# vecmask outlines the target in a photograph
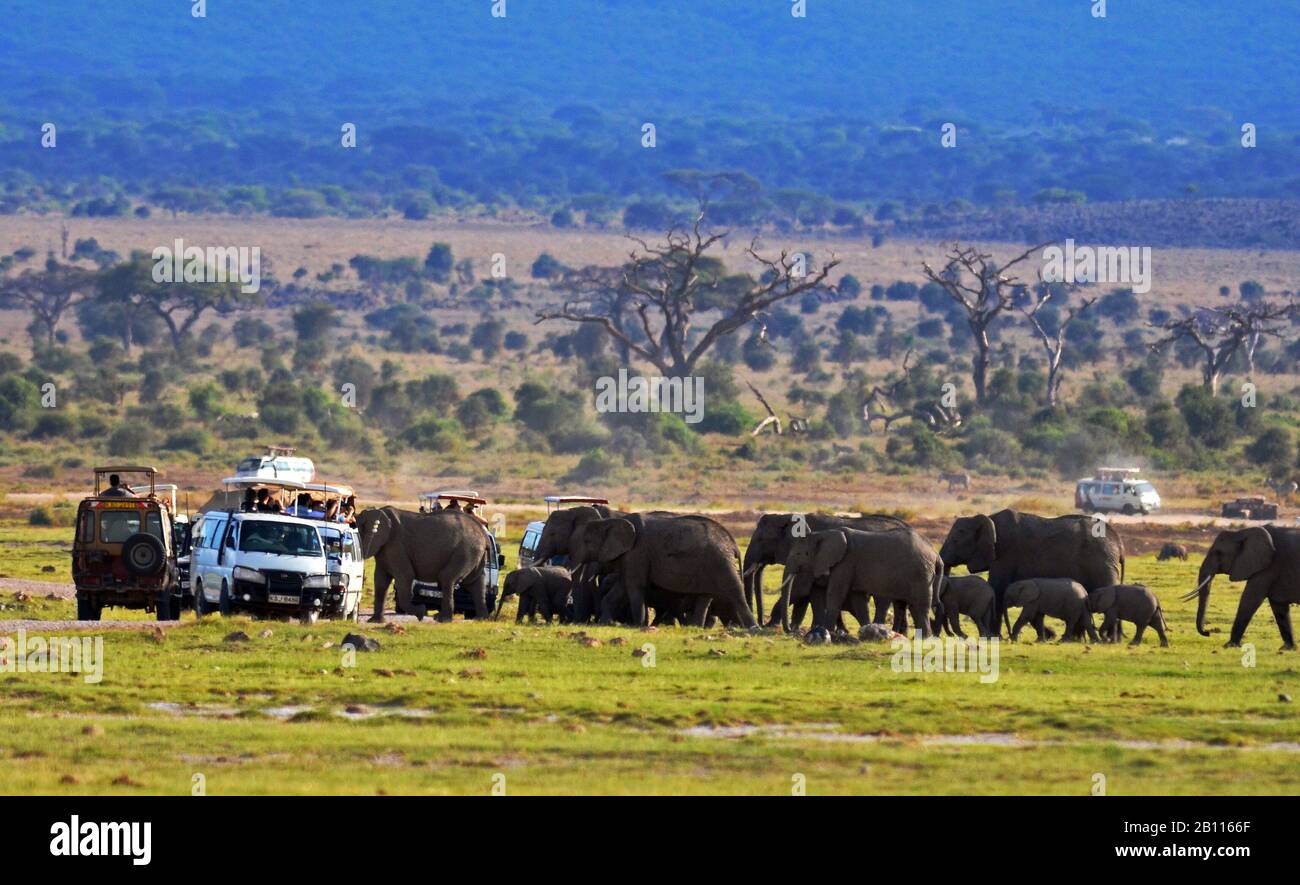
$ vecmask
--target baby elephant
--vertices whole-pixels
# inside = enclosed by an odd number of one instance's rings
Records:
[[[1158,561],[1164,561],[1176,558],[1185,561],[1188,559],[1188,552],[1185,546],[1173,543],[1165,543],[1161,548],[1157,557]]]
[[[1024,623],[1033,623],[1040,642],[1047,638],[1043,625],[1044,615],[1064,620],[1066,627],[1062,641],[1068,641],[1085,631],[1093,642],[1099,640],[1088,606],[1088,593],[1079,582],[1063,578],[1040,578],[1014,582],[1007,588],[1004,598],[1006,607],[1021,607],[1022,611],[1012,629],[1010,638],[1015,641]]]
[[[572,578],[568,570],[557,566],[542,566],[515,570],[506,576],[497,609],[498,615],[505,598],[518,594],[519,602],[516,623],[521,623],[527,615],[530,623],[535,622],[536,614],[541,614],[547,624],[551,623],[553,617],[558,615],[560,623],[568,623],[571,617]]]
[[[1142,584],[1129,585],[1114,585],[1100,588],[1088,595],[1088,611],[1104,615],[1100,631],[1105,641],[1118,641],[1119,621],[1130,621],[1136,625],[1136,635],[1128,645],[1135,646],[1141,643],[1143,633],[1147,626],[1153,627],[1159,636],[1161,647],[1168,647],[1167,628],[1161,607],[1154,593]]]
[[[944,626],[950,634],[966,638],[960,627],[960,615],[966,615],[974,622],[981,637],[991,637],[997,634],[995,595],[993,589],[985,579],[977,575],[946,577],[943,582],[940,596],[944,618]]]

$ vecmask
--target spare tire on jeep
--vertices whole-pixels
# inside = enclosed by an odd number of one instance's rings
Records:
[[[146,577],[156,575],[164,569],[166,560],[164,547],[162,541],[154,535],[141,532],[129,536],[122,545],[122,558],[126,568],[133,576]]]

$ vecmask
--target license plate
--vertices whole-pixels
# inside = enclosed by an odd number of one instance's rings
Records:
[[[300,597],[296,595],[268,594],[268,602],[274,604],[282,604],[297,605],[300,601]]]
[[[434,589],[418,588],[416,592],[420,595],[428,598],[441,599],[443,595],[441,589]]]

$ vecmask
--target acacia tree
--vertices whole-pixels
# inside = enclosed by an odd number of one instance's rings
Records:
[[[638,245],[615,276],[601,272],[592,268],[557,286],[567,294],[562,304],[537,311],[537,322],[559,319],[575,323],[596,323],[628,352],[654,365],[666,377],[690,376],[701,359],[718,340],[749,323],[771,305],[825,286],[826,278],[840,262],[833,258],[811,273],[804,257],[783,251],[775,259],[759,255],[755,239],[745,253],[764,270],[758,280],[748,275],[726,275],[722,263],[707,254],[727,233],[703,233],[703,211],[688,232],[669,231],[663,244],[651,245],[633,237]],[[713,311],[721,315],[692,340],[692,326],[702,313]]]
[[[98,278],[98,296],[108,302],[150,311],[160,317],[168,329],[174,351],[179,354],[182,344],[204,313],[212,311],[220,315],[226,315],[260,302],[257,293],[243,293],[238,282],[158,282],[153,279],[152,262],[144,253],[137,252],[130,260],[105,270]]]
[[[1057,404],[1062,377],[1061,370],[1066,344],[1066,335],[1068,327],[1076,318],[1084,313],[1096,302],[1097,298],[1086,299],[1080,306],[1069,308],[1065,317],[1052,332],[1046,328],[1038,314],[1053,296],[1053,286],[1043,283],[1034,288],[1030,304],[1019,308],[1038,335],[1046,353],[1048,362],[1048,375],[1044,401],[1049,407]]]
[[[971,331],[976,352],[972,361],[972,379],[978,405],[986,403],[988,370],[991,362],[990,328],[1013,307],[1013,293],[1023,284],[1007,272],[1044,248],[1048,244],[1041,244],[1026,251],[999,268],[989,254],[955,243],[943,268],[936,272],[928,262],[923,263],[923,270],[928,279],[939,286],[965,312],[967,323]]]
[[[16,305],[27,310],[33,315],[32,337],[44,333],[47,345],[53,346],[57,327],[65,313],[78,301],[94,290],[94,272],[72,265],[59,263],[51,256],[47,261],[43,270],[27,270],[16,276],[0,281],[0,304]]]
[[[1198,308],[1184,318],[1150,325],[1167,333],[1164,337],[1150,345],[1152,352],[1161,353],[1170,345],[1183,340],[1191,341],[1201,352],[1202,386],[1216,396],[1221,378],[1234,356],[1240,351],[1246,357],[1249,377],[1253,377],[1255,350],[1264,336],[1279,337],[1286,329],[1279,323],[1295,318],[1300,307],[1295,301],[1282,303],[1256,303],[1214,308]]]

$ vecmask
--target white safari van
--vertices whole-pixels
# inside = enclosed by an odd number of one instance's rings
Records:
[[[1085,513],[1110,512],[1129,514],[1148,514],[1161,509],[1161,499],[1153,484],[1139,476],[1140,468],[1098,468],[1096,476],[1078,480],[1075,494],[1076,506]]]
[[[309,623],[323,616],[357,620],[364,577],[364,563],[356,530],[347,523],[259,510],[208,511],[193,533],[190,561],[190,577],[196,614],[201,617],[216,610],[225,615],[237,611],[296,616]],[[291,494],[307,487],[302,484],[280,481],[273,486]],[[231,477],[227,484],[265,487],[273,484]]]

